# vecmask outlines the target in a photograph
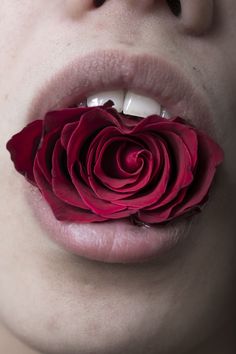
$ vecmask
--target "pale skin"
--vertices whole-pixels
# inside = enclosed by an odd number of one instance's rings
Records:
[[[0,259],[0,320],[9,333],[1,329],[0,352],[8,353],[103,354],[123,353],[128,354],[230,354],[236,352],[236,344],[234,340],[235,316],[236,240],[235,234],[236,222],[234,204],[236,197],[236,166],[235,162],[236,110],[235,96],[236,88],[236,4],[234,0],[182,0],[182,16],[176,18],[164,0],[141,0],[108,0],[100,7],[94,8],[91,0],[1,0],[0,11],[0,105],[1,109],[0,132],[0,183],[1,187],[0,210],[1,236]],[[25,197],[22,186],[26,183],[14,170],[5,145],[12,135],[23,128],[30,105],[36,92],[44,85],[45,81],[76,56],[88,53],[101,47],[105,49],[118,49],[133,53],[149,53],[162,56],[184,71],[191,82],[204,92],[208,105],[214,116],[214,137],[225,151],[225,161],[218,175],[210,201],[191,229],[191,237],[162,260],[142,265],[113,265],[89,261],[67,252],[45,237],[45,232],[37,222]],[[26,344],[21,344],[14,338],[19,338]]]

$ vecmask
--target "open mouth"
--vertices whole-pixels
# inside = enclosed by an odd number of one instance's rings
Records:
[[[186,210],[191,206],[192,200],[197,205],[204,200],[216,166],[221,161],[221,155],[211,140],[206,139],[204,134],[197,133],[180,120],[172,117],[180,115],[199,125],[209,124],[209,116],[207,107],[190,83],[172,67],[162,60],[147,56],[128,56],[117,51],[101,52],[82,58],[68,66],[51,80],[46,89],[44,88],[32,103],[29,120],[45,116],[44,120],[34,122],[30,127],[36,126],[40,130],[43,123],[43,132],[47,134],[45,141],[40,142],[41,149],[35,159],[33,168],[22,169],[22,156],[18,163],[18,171],[25,174],[32,183],[37,185],[53,210],[54,215],[45,201],[38,192],[31,188],[28,199],[43,227],[53,239],[68,250],[80,256],[104,262],[129,263],[146,261],[157,257],[175,246],[177,242],[185,237],[190,221],[186,218],[182,221],[167,225],[156,225],[156,220],[163,221],[172,219],[172,208],[175,215],[182,215],[186,209],[177,207],[187,195]],[[201,191],[192,197],[186,193],[186,187],[192,182],[193,174],[200,175]],[[196,153],[198,142],[201,147],[200,155],[205,151],[215,150],[215,162],[207,163],[207,158],[203,158],[201,163],[197,163]],[[134,215],[139,215],[137,226],[127,223],[124,218]],[[68,182],[68,174],[58,161],[66,161],[73,187]],[[108,106],[100,107],[111,99],[117,110]],[[156,199],[161,201],[158,211],[159,219],[156,219]],[[199,174],[201,164],[205,164],[206,173]],[[133,124],[127,123],[133,117],[141,118]],[[52,162],[48,162],[48,151],[52,151]],[[75,120],[73,114],[79,114],[80,118]],[[74,190],[74,186],[80,194],[79,199]],[[82,185],[78,178],[78,173],[83,180]],[[159,195],[160,185],[164,195]],[[147,190],[147,180],[151,188]],[[172,160],[175,160],[173,171]],[[69,205],[64,209],[65,202]],[[64,107],[76,108],[73,110]],[[117,111],[121,113],[119,118]]]

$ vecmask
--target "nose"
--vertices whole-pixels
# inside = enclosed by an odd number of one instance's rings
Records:
[[[94,11],[99,8],[109,6],[113,9],[115,13],[116,6],[121,6],[122,3],[132,9],[132,7],[144,15],[147,11],[152,11],[158,18],[159,12],[159,7],[165,6],[165,11],[170,13],[173,17],[173,19],[177,24],[180,31],[195,35],[200,35],[205,33],[212,25],[214,9],[214,0],[66,0],[67,9],[71,17],[79,19],[89,11]]]

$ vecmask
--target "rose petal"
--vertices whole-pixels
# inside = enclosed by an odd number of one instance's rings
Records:
[[[92,144],[91,144],[88,152],[88,156],[86,160],[86,164],[88,171],[87,170],[88,177],[88,181],[87,179],[88,184],[92,189],[98,198],[109,201],[110,202],[115,202],[116,199],[118,199],[132,195],[132,192],[126,193],[121,190],[118,194],[117,191],[109,189],[109,177],[105,177],[108,182],[107,184],[106,181],[100,181],[96,176],[97,173],[99,176],[99,169],[96,173],[94,168],[93,170],[93,166],[96,165],[96,158],[97,160],[96,152],[99,151],[99,147],[94,143],[95,139],[94,140]],[[80,164],[80,170],[82,176],[82,164]],[[109,164],[112,164],[112,161],[109,161]],[[99,138],[100,133],[97,137],[99,140]],[[120,180],[123,181],[124,177]],[[99,168],[98,165],[96,168]],[[84,175],[83,178],[84,180]]]
[[[160,120],[159,118],[159,123],[156,125],[158,133],[162,135],[163,132],[173,132],[179,136],[183,141],[188,148],[192,159],[192,163],[194,167],[195,166],[197,158],[197,136],[196,132],[194,128],[182,123],[184,121],[178,117],[177,118],[173,118],[169,120],[167,120],[163,118]],[[148,120],[146,125],[146,129],[151,129],[152,132],[156,131],[153,124],[156,121],[150,120]]]
[[[78,122],[83,115],[88,112],[94,109],[92,108],[94,107],[79,107],[77,108],[67,108],[51,111],[46,114],[44,120],[44,131],[45,135],[52,131],[56,129],[58,130],[62,130],[65,125],[74,122]]]
[[[56,197],[52,191],[50,185],[44,176],[38,163],[38,159],[36,157],[34,165],[34,175],[37,185],[46,201],[47,201],[53,212],[56,218],[61,221],[78,222],[80,223],[97,222],[105,221],[106,219],[87,211],[70,205],[65,203]]]
[[[135,208],[141,209],[151,205],[152,204],[158,202],[165,193],[168,184],[171,167],[170,156],[166,143],[161,137],[158,141],[160,153],[162,157],[163,163],[162,170],[160,171],[160,175],[156,176],[156,183],[152,183],[145,189],[130,198],[126,198],[116,201],[116,204],[130,207]]]
[[[91,110],[90,114],[84,114],[78,124],[68,143],[67,150],[68,148],[68,169],[72,169],[73,165],[78,159],[80,152],[84,147],[86,145],[86,141],[88,141],[96,134],[102,129],[115,124],[116,120],[107,113],[100,110],[92,111]]]
[[[52,164],[52,156],[55,145],[60,136],[60,131],[58,130],[54,130],[45,136],[39,149],[37,153],[37,157],[38,163],[40,166],[42,172],[49,183],[51,183],[51,178],[52,178],[51,174]]]
[[[77,121],[75,122],[66,124],[63,128],[61,134],[61,142],[64,149],[67,149],[68,144],[71,137],[71,136],[76,128],[79,122]]]
[[[171,148],[170,153],[172,157],[172,166],[173,175],[170,176],[170,180],[166,192],[158,202],[151,205],[146,209],[153,210],[158,207],[158,208],[163,206],[171,202],[176,196],[180,191],[182,189],[188,186],[192,183],[193,179],[192,166],[192,160],[188,150],[184,143],[179,136],[172,132],[167,132],[166,130],[165,135],[165,141],[168,141],[168,146]],[[174,172],[173,170],[174,165]]]
[[[84,203],[95,213],[99,215],[106,215],[115,213],[127,209],[126,207],[118,206],[105,201],[98,198],[94,193],[84,182],[81,178],[80,171],[75,171],[76,162],[82,154],[81,152],[86,144],[85,143],[89,136],[94,135],[94,131],[96,131],[115,123],[114,119],[112,119],[109,115],[105,113],[98,109],[95,113],[94,111],[89,115],[84,114],[79,123],[71,137],[69,142],[67,151],[68,159],[68,167],[70,175],[75,186]],[[100,116],[96,115],[100,112]],[[80,161],[78,165],[81,165]],[[83,168],[83,165],[80,167]]]
[[[81,181],[79,175],[75,172],[77,171],[72,171],[71,175],[72,179],[73,182],[81,198],[86,205],[95,213],[101,216],[108,216],[106,215],[117,213],[121,211],[125,211],[128,207],[116,205],[102,199],[98,198],[92,190]]]
[[[56,144],[53,152],[52,161],[52,189],[54,194],[60,199],[64,202],[71,205],[84,209],[89,210],[89,208],[84,204],[79,195],[73,184],[66,168],[67,164],[67,160],[66,151],[63,147],[59,139]]]
[[[101,144],[104,146],[98,146],[96,150],[97,154],[94,169],[94,173],[97,178],[105,185],[110,188],[114,191],[118,191],[122,188],[123,192],[129,191],[124,186],[131,185],[138,180],[137,178],[142,170],[144,164],[143,159],[139,157],[141,153],[144,153],[144,149],[140,146],[137,146],[134,141],[126,137],[125,138],[121,136],[122,137],[114,137]],[[136,165],[137,163],[137,159],[139,159],[139,166],[137,165],[133,171],[128,171],[127,161],[123,161],[123,164],[121,160],[121,155],[123,155],[123,160],[129,155],[136,159]],[[91,166],[91,161],[88,161],[88,166]],[[131,148],[129,149],[127,148],[127,144]]]
[[[34,184],[33,166],[36,153],[41,139],[42,133],[42,127],[43,123],[42,120],[37,120],[27,125],[21,132],[14,135],[8,142],[6,146],[9,151],[16,170],[20,173],[25,176],[28,181]]]
[[[172,216],[172,211],[176,205],[177,205],[182,202],[186,194],[188,188],[184,188],[186,189],[181,190],[174,200],[173,200],[168,204],[157,208],[153,210],[149,210],[145,209],[141,210],[138,214],[138,219],[142,222],[151,224],[156,223],[162,223],[171,220],[175,216]]]
[[[194,182],[188,192],[185,199],[183,204],[177,207],[176,208],[176,217],[187,211],[191,208],[203,205],[205,202],[216,171],[216,167],[222,162],[224,157],[222,149],[210,138],[203,133],[199,132],[198,137],[199,145],[199,149],[198,153],[199,157],[198,165],[196,170]]]

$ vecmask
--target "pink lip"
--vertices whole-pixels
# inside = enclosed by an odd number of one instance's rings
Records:
[[[112,89],[119,89],[132,90],[138,93],[152,97],[158,101],[163,106],[174,116],[180,116],[193,123],[201,129],[211,132],[213,128],[211,122],[209,108],[204,95],[196,89],[196,88],[175,65],[171,64],[164,59],[146,54],[128,54],[124,52],[116,50],[105,51],[101,50],[74,59],[58,72],[53,73],[46,86],[44,84],[32,102],[28,116],[28,120],[32,120],[44,117],[45,113],[52,110],[67,107],[79,102],[85,97],[95,92]]]
[[[113,51],[100,51],[81,57],[71,62],[52,78],[47,87],[42,89],[32,103],[29,115],[29,120],[42,118],[47,111],[68,106],[79,101],[93,92],[118,88],[133,90],[141,94],[148,95],[154,98],[174,115],[179,115],[206,130],[211,129],[211,121],[208,108],[202,96],[176,68],[162,59],[145,54],[141,55],[129,55],[113,49]],[[105,262],[128,263],[147,261],[163,254],[174,247],[180,241],[185,238],[190,222],[186,220],[165,226],[157,226],[148,228],[133,226],[123,221],[98,224],[71,224],[56,220],[47,204],[42,198],[39,192],[28,188],[28,201],[35,211],[36,216],[49,236],[64,248],[78,255],[86,258]]]
[[[135,263],[146,262],[158,258],[172,249],[182,240],[186,237],[191,221],[186,219],[167,226],[157,226],[148,228],[134,226],[125,221],[114,221],[102,223],[84,224],[79,224],[63,222],[56,220],[50,208],[41,195],[39,191],[34,188],[27,185],[27,198],[37,217],[44,230],[46,230],[51,239],[67,250],[77,255],[93,260],[109,263]]]

